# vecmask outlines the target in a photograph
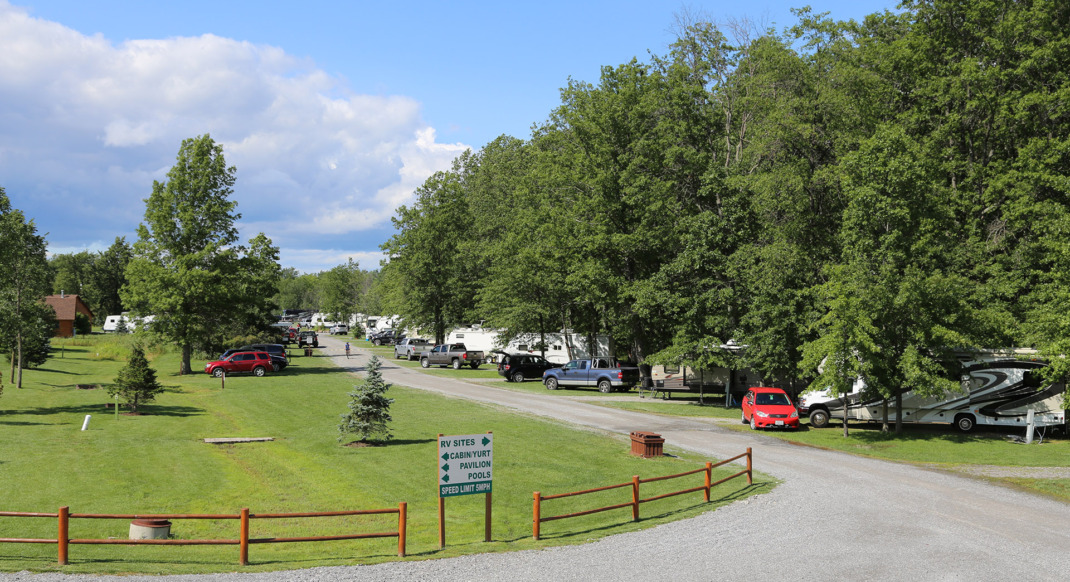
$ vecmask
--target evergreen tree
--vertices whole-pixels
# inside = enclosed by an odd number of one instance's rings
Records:
[[[350,394],[349,411],[341,416],[342,421],[339,425],[339,442],[349,434],[359,435],[361,442],[388,440],[392,437],[387,426],[390,420],[389,409],[394,400],[384,397],[389,385],[384,382],[380,370],[381,363],[377,356],[373,356],[367,366],[367,375],[363,382]]]
[[[108,393],[113,397],[118,395],[120,399],[130,407],[131,411],[136,413],[139,405],[153,401],[156,395],[163,391],[163,386],[157,381],[155,369],[151,368],[140,345],[134,345],[131,355],[126,366],[121,369],[115,381],[108,389]]]

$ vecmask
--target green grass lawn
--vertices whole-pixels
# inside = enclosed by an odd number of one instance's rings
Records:
[[[352,448],[337,442],[337,424],[358,378],[333,366],[328,358],[296,356],[284,372],[263,377],[230,376],[223,382],[202,373],[179,377],[176,353],[148,353],[166,390],[138,416],[114,415],[106,391],[96,386],[109,384],[125,361],[127,337],[97,335],[53,342],[60,351],[39,369],[26,371],[22,390],[5,383],[0,402],[0,511],[51,512],[68,505],[72,513],[237,513],[245,506],[255,513],[394,508],[403,501],[408,503],[408,559],[447,557],[470,553],[515,550],[576,543],[698,514],[741,497],[769,490],[776,483],[760,474],[752,487],[739,478],[714,490],[714,503],[703,504],[699,492],[643,505],[641,522],[631,523],[628,509],[544,524],[540,543],[531,539],[532,491],[552,494],[630,481],[632,474],[644,477],[671,474],[699,467],[706,459],[687,454],[646,460],[632,457],[626,436],[577,429],[465,401],[398,387],[390,388],[393,439],[387,446]],[[56,545],[0,543],[0,571],[30,570],[99,573],[200,573],[238,570],[237,546],[188,547],[71,545],[69,567],[56,567]],[[482,495],[447,499],[447,548],[438,549],[436,435],[488,432],[495,432],[493,542],[483,543]],[[396,539],[251,545],[249,572],[396,560]],[[388,531],[396,526],[395,516],[253,520],[251,537],[290,537]],[[178,539],[236,539],[237,521],[174,520],[171,534]],[[0,537],[55,538],[55,519],[0,517]],[[126,538],[127,520],[72,520],[71,538]],[[627,501],[628,489],[586,498],[567,498],[543,509],[547,514]],[[643,497],[701,484],[701,475],[643,486]],[[214,445],[202,442],[207,437],[275,437],[274,442]],[[92,415],[88,431],[80,431],[85,415]]]

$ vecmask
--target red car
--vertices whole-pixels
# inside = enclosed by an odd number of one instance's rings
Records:
[[[743,399],[741,417],[743,423],[750,423],[751,429],[766,428],[799,428],[799,413],[788,394],[783,389],[767,387],[751,387]]]
[[[216,377],[221,377],[224,373],[228,375],[236,373],[251,373],[257,376],[262,376],[267,372],[273,370],[273,362],[269,353],[261,351],[247,351],[234,353],[221,360],[208,362],[205,367],[205,372]]]

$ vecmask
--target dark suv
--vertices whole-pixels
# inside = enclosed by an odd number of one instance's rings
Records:
[[[369,340],[374,346],[389,345],[393,345],[402,337],[399,332],[393,329],[388,329],[372,335]]]
[[[548,361],[541,356],[530,354],[502,354],[498,367],[498,374],[513,382],[522,382],[527,378],[542,378],[543,371],[559,366]]]
[[[241,351],[262,351],[267,352],[273,356],[273,360],[280,363],[279,370],[283,369],[289,364],[289,356],[284,345],[280,344],[254,344],[243,346],[237,349]]]
[[[318,336],[314,330],[303,330],[298,333],[297,341],[299,347],[309,346],[318,348],[319,345],[318,340]]]

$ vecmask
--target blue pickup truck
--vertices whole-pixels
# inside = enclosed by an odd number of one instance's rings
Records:
[[[560,367],[546,370],[543,375],[543,383],[547,389],[554,390],[560,387],[596,387],[600,392],[607,393],[615,391],[626,391],[637,385],[640,380],[639,368],[631,366],[621,366],[614,358],[606,357],[597,357],[589,359],[573,360]]]

